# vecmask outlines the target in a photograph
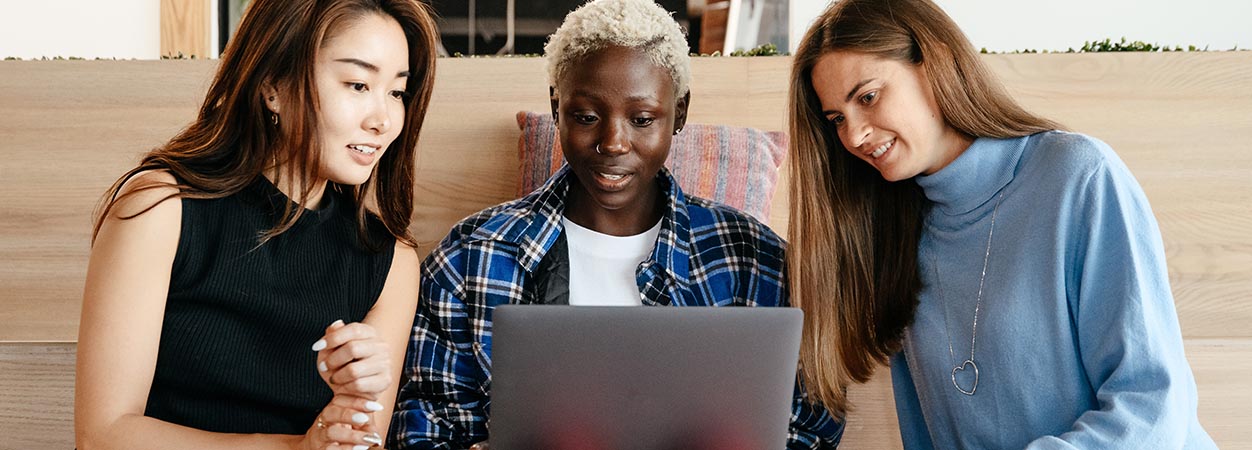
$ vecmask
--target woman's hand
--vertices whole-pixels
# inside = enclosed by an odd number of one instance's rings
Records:
[[[375,426],[373,413],[382,409],[381,404],[359,397],[340,395],[335,395],[330,403],[322,411],[294,448],[298,450],[365,450],[375,445],[381,445],[383,441]]]
[[[395,383],[393,366],[390,348],[371,325],[363,323],[345,324],[340,320],[327,327],[324,337],[313,345],[313,349],[318,352],[318,369],[323,379],[337,396],[345,395],[363,398],[370,401],[377,401],[380,395]]]

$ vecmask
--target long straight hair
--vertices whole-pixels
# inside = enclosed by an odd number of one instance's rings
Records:
[[[839,416],[850,409],[845,390],[850,384],[868,381],[876,368],[900,349],[904,328],[912,322],[921,285],[917,253],[927,201],[914,180],[887,182],[868,164],[848,153],[833,127],[825,118],[812,81],[812,70],[822,56],[835,51],[859,52],[922,66],[946,124],[969,136],[1008,138],[1061,128],[1058,124],[1025,111],[1013,100],[980,61],[979,56],[960,29],[938,6],[928,0],[842,0],[834,2],[807,31],[794,58],[790,81],[789,116],[792,182],[790,188],[788,268],[792,302],[806,313],[801,353],[801,373],[810,401],[818,402]]]
[[[352,194],[359,238],[364,246],[379,250],[367,237],[368,204],[372,198],[378,209],[376,215],[396,239],[414,246],[415,242],[408,230],[412,212],[416,146],[434,85],[437,29],[428,8],[418,0],[254,0],[243,16],[237,33],[226,48],[196,119],[166,144],[145,154],[138,166],[125,173],[107,191],[98,210],[92,239],[114,206],[123,199],[147,189],[166,187],[162,183],[138,188],[118,196],[127,180],[144,171],[167,170],[176,178],[178,191],[166,198],[220,198],[236,194],[269,169],[277,167],[275,185],[290,178],[302,194],[297,205],[288,204],[276,226],[259,236],[260,244],[291,228],[303,213],[317,177],[321,151],[317,137],[318,97],[314,76],[315,56],[321,46],[349,23],[372,13],[396,19],[406,36],[411,74],[406,84],[407,100],[402,130],[382,156],[368,180],[360,186],[344,186],[329,182],[329,188]],[[265,84],[277,87],[284,98],[297,100],[284,103],[283,126],[275,126],[262,97]],[[122,219],[132,218],[152,209],[158,202]]]

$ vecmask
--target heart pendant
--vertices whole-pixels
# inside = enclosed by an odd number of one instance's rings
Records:
[[[951,377],[953,385],[955,386],[957,390],[966,395],[973,396],[979,383],[979,369],[975,362],[971,360],[965,360],[962,365],[953,368]],[[973,386],[968,390],[962,388],[960,384],[958,384],[956,377],[958,372],[966,370],[966,368],[971,366],[973,367],[974,379]]]

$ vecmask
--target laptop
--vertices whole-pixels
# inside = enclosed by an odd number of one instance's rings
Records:
[[[494,309],[489,441],[493,450],[554,450],[785,449],[795,383],[803,313],[796,308],[674,307],[602,307],[534,305],[502,305]]]

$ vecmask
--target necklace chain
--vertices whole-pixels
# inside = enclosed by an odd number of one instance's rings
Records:
[[[990,229],[988,235],[982,270],[980,276],[973,319],[971,338],[970,355],[968,359],[955,366],[952,371],[952,383],[960,393],[972,396],[976,391],[978,383],[978,368],[975,361],[977,329],[985,278],[988,266],[991,247],[998,210],[1005,194],[1001,190],[994,208]],[[973,368],[975,377],[973,387],[967,391],[956,382],[956,373],[965,370],[966,365]],[[947,332],[948,324],[945,304],[943,317],[951,361],[956,360],[951,338],[951,333]],[[933,253],[931,257],[933,270],[936,278],[936,284],[939,288],[941,297],[946,297],[943,291],[938,270],[937,259]]]

